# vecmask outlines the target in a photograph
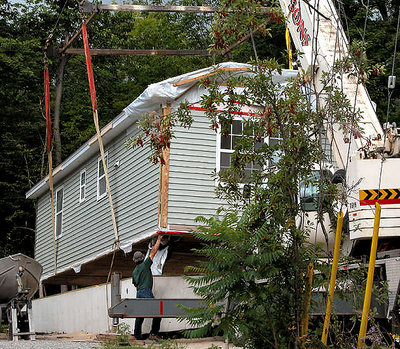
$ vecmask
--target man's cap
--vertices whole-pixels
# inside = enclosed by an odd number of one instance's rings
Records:
[[[139,251],[136,251],[133,256],[133,261],[136,263],[143,261],[145,257],[143,253]]]

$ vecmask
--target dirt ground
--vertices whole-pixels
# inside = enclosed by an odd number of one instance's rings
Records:
[[[18,343],[7,341],[6,334],[0,332],[0,349],[16,348],[26,349],[59,348],[61,349],[66,348],[77,348],[101,348],[104,342],[113,338],[114,334],[94,334],[82,332],[70,334],[48,334],[36,335],[36,341],[22,340],[18,341]],[[189,339],[178,339],[174,340],[179,346],[188,349],[198,349],[217,348],[226,349],[228,347],[221,337],[211,337],[213,338]],[[137,343],[146,346],[150,346],[155,344],[153,341],[144,340],[140,341],[135,341],[132,343]],[[239,349],[239,348],[229,345],[229,349]]]

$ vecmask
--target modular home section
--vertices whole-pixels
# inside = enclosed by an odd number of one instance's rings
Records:
[[[60,224],[60,233],[56,240],[57,260],[57,269],[61,271],[76,264],[107,251],[112,250],[114,239],[114,235],[108,197],[103,193],[102,182],[102,165],[97,154],[85,161],[69,175],[55,182],[55,191],[60,190],[63,194],[63,200],[56,202],[56,224]],[[136,135],[139,131],[136,123],[105,146],[107,158],[110,183],[121,245],[130,240],[155,231],[157,227],[158,176],[158,166],[148,162],[149,150],[145,148],[127,149],[125,143],[128,138]],[[35,257],[44,267],[44,277],[54,271],[53,246],[53,237],[49,193],[45,192],[38,200],[37,219],[37,231]],[[82,200],[82,171],[85,173],[84,200]]]

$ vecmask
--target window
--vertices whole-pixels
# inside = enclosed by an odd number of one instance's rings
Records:
[[[81,171],[80,176],[80,196],[79,201],[82,202],[85,200],[86,194],[86,169],[85,169]]]
[[[98,200],[104,197],[107,193],[106,181],[104,168],[103,165],[102,159],[100,156],[98,159],[97,185],[97,198]],[[105,160],[107,168],[108,166],[108,153],[105,154]]]
[[[318,201],[320,197],[320,185],[326,186],[328,183],[329,185],[332,175],[329,170],[322,170],[322,183],[321,180],[321,171],[317,170],[314,170],[311,175],[309,179],[300,183],[300,197],[301,209],[304,211],[316,211],[318,206]],[[324,198],[322,204],[325,205],[332,205],[327,198]]]
[[[63,188],[59,188],[56,192],[55,205],[55,239],[59,238],[62,234],[63,216],[63,196],[64,198],[63,192]]]
[[[231,156],[234,151],[235,146],[240,138],[244,134],[250,134],[251,130],[247,129],[242,120],[238,119],[233,121],[230,127],[229,134],[225,135],[219,134],[219,150],[217,168],[218,171],[224,171],[230,167],[231,160]],[[267,143],[271,146],[273,146],[281,141],[279,134],[273,137],[263,138],[258,142],[255,143],[255,148],[258,149],[262,146],[263,143]],[[247,163],[245,169],[245,178],[249,178],[254,171],[261,170],[261,168],[258,164],[252,163]],[[279,160],[280,156],[277,152],[273,157],[271,165]]]

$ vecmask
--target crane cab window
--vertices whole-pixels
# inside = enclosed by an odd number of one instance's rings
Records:
[[[301,209],[304,211],[317,211],[318,202],[320,195],[320,185],[321,171],[316,170],[312,172],[312,175],[307,180],[300,183],[300,199]],[[323,170],[322,173],[323,178],[329,183],[332,176],[329,170]]]

